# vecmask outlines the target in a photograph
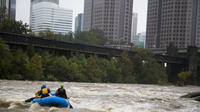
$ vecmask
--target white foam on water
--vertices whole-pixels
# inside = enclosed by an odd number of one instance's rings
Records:
[[[33,103],[35,104],[32,104],[28,111],[29,112],[38,112],[39,109],[40,111],[40,105],[37,103]]]
[[[49,110],[49,112],[58,112],[59,110],[59,108],[53,107],[52,106]]]

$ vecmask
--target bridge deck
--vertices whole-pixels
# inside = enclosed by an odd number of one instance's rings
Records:
[[[66,42],[59,41],[55,40],[50,40],[37,37],[32,37],[25,35],[14,34],[10,33],[0,32],[0,38],[2,38],[6,44],[13,45],[27,46],[31,46],[41,48],[45,48],[57,50],[67,51],[84,53],[91,54],[102,55],[109,56],[109,55],[117,57],[121,56],[123,50],[111,48],[108,48],[100,46],[92,46],[78,43]],[[185,58],[181,57],[171,57],[166,55],[162,55],[156,54],[155,56],[156,60],[160,62],[181,64],[185,64],[186,60]],[[128,51],[130,57],[134,56],[137,52],[133,51]]]

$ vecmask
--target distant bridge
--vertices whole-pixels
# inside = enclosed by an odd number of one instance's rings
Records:
[[[33,37],[25,35],[22,35],[10,33],[0,32],[0,38],[2,38],[6,44],[10,45],[23,46],[32,46],[38,48],[49,49],[53,49],[53,50],[65,52],[65,51],[69,53],[70,52],[78,53],[91,54],[99,55],[103,56],[107,56],[120,57],[122,53],[125,50],[110,48],[99,46],[94,46],[77,43],[70,42],[66,42],[55,40],[46,39],[37,37]],[[158,62],[169,63],[185,64],[186,59],[183,57],[175,57],[159,54],[157,55],[155,55],[155,57]],[[129,56],[134,56],[137,52],[128,50],[130,51],[128,51]]]

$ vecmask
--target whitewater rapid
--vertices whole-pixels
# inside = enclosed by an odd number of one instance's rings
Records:
[[[134,84],[109,84],[87,83],[81,83],[59,82],[35,81],[34,82],[30,81],[16,81],[0,80],[0,112],[67,112],[127,112],[186,112],[200,112],[200,102],[194,101],[189,99],[179,98],[181,96],[187,93],[192,92],[200,91],[200,87],[194,86],[179,87],[173,86],[144,85]],[[64,83],[67,93],[70,98],[70,102],[73,106],[75,108],[71,110],[66,108],[48,107],[42,107],[37,104],[26,103],[23,101],[34,96],[34,92],[38,90],[42,84],[46,84],[49,89],[54,93],[61,83]]]

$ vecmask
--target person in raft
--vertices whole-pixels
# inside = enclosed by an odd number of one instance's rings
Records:
[[[35,96],[38,98],[42,98],[50,96],[51,95],[49,95],[51,91],[50,90],[49,88],[46,88],[46,85],[42,85],[41,88],[40,90],[39,88],[39,90],[35,92]]]
[[[64,84],[61,84],[59,90],[58,88],[55,94],[55,96],[64,97],[62,98],[69,99],[67,96],[66,91],[64,88]]]

